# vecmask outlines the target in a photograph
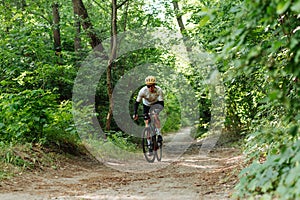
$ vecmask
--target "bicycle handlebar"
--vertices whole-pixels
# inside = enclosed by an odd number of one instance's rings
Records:
[[[151,112],[153,113],[149,112],[148,115],[151,116],[158,115],[159,113],[159,109],[156,109]],[[134,116],[140,117],[144,117],[147,115],[143,114],[136,114],[138,115],[133,115],[133,119],[136,117]]]

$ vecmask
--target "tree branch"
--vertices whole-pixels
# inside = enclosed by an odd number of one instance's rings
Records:
[[[30,10],[29,9],[28,13],[31,14],[38,16],[44,19],[50,24],[52,24],[52,23],[51,19],[46,18],[43,14],[40,14],[36,12],[34,12]]]
[[[109,13],[105,10],[108,10],[105,8],[99,3],[94,0],[92,0],[92,2],[99,6],[102,10],[104,12]]]
[[[118,9],[124,5],[125,3],[129,1],[130,0],[124,0],[121,4],[117,6],[117,10]]]

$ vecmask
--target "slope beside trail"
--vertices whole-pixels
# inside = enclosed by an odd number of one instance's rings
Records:
[[[188,200],[209,199],[218,200],[225,199],[229,199],[233,191],[233,188],[236,183],[242,157],[239,149],[231,148],[214,148],[208,153],[201,153],[199,150],[201,144],[195,141],[184,139],[186,130],[184,130],[174,135],[170,135],[164,138],[164,152],[162,162],[148,163],[141,157],[133,162],[107,161],[104,163],[97,162],[90,159],[65,159],[57,169],[48,168],[43,170],[29,172],[1,182],[0,187],[0,200],[29,199],[36,200],[59,199],[109,199],[138,199],[160,199],[169,200],[190,199]]]

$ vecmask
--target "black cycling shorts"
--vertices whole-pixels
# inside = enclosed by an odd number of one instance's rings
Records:
[[[157,113],[158,115],[163,109],[163,104],[162,106],[160,102],[157,102],[153,104],[154,105],[148,106],[143,104],[144,120],[146,120],[150,119],[149,113],[151,113],[153,111]]]

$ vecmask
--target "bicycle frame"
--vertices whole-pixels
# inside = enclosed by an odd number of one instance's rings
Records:
[[[155,133],[156,136],[156,120],[154,116],[157,115],[158,118],[158,114],[151,114],[149,113],[150,118],[149,121],[151,122],[148,122],[149,127],[151,128],[153,133]]]
[[[155,115],[158,115],[155,113],[151,114],[149,114],[150,118],[148,123],[148,127],[145,127],[142,134],[142,142],[143,152],[145,157],[148,162],[154,162],[154,161],[156,157],[158,161],[161,161],[162,155],[162,145],[161,141],[158,145],[156,136],[157,137],[156,125],[156,120]],[[150,150],[145,146],[149,146],[149,145],[147,141],[151,141],[151,145],[150,146],[153,152],[154,153],[152,153],[148,155],[147,149]]]

